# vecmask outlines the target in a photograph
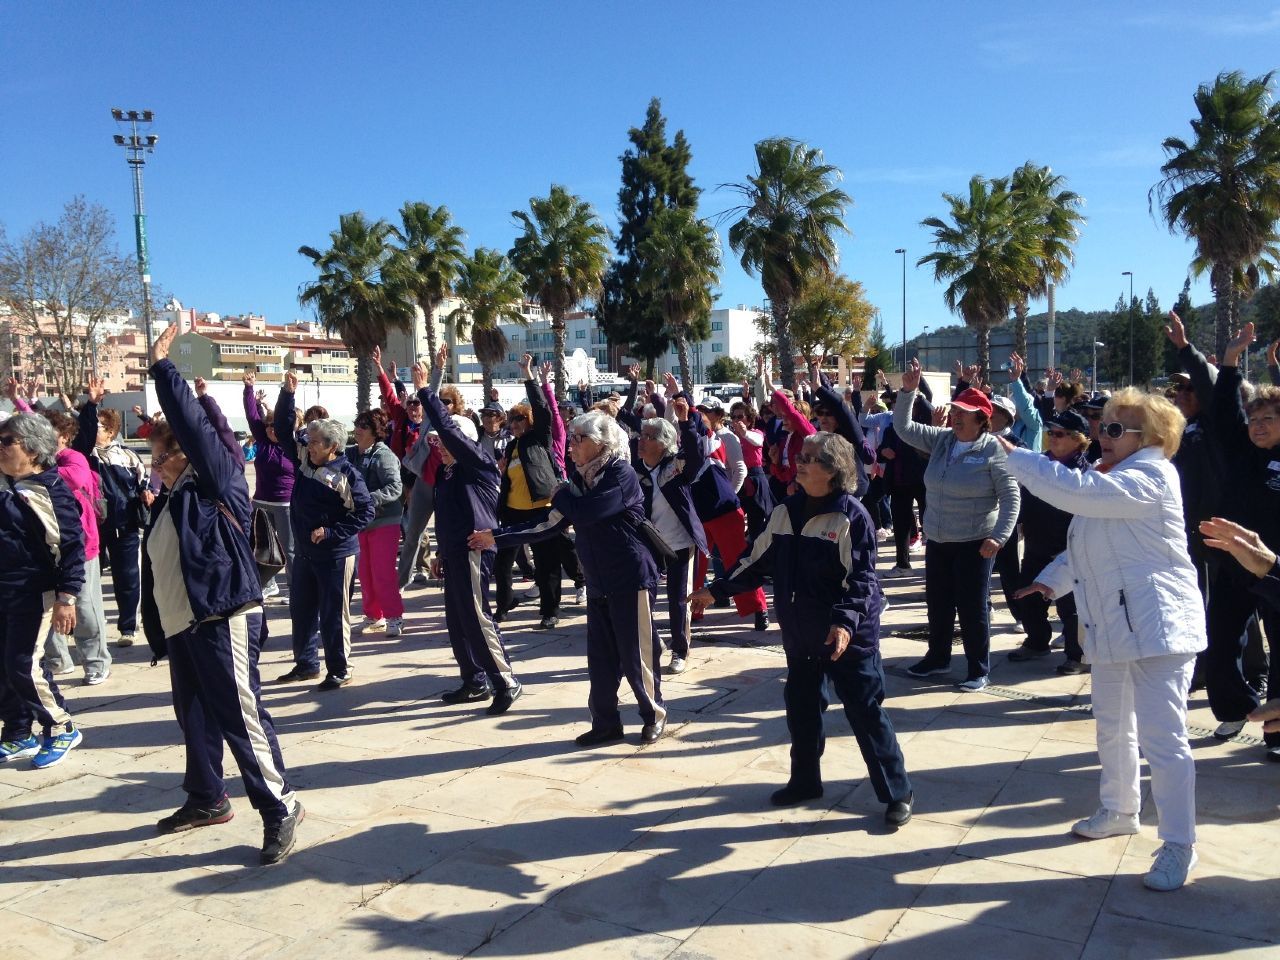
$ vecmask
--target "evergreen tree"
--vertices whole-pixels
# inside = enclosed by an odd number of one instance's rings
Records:
[[[645,361],[647,372],[651,377],[656,360],[666,352],[670,341],[658,297],[638,283],[644,266],[639,249],[649,235],[651,218],[662,208],[696,210],[699,192],[687,171],[692,152],[682,130],[678,132],[669,144],[659,98],[652,98],[648,106],[644,125],[627,132],[632,146],[621,155],[622,183],[618,196],[620,226],[615,246],[617,257],[608,268],[597,308],[597,321],[612,344],[626,346],[631,354]]]
[[[864,370],[863,381],[870,389],[876,382],[876,374],[878,370],[888,373],[894,372],[896,368],[892,352],[888,346],[881,315],[877,312],[872,323]]]

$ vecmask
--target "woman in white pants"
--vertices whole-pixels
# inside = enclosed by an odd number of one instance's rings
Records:
[[[1092,664],[1092,699],[1101,769],[1101,809],[1072,827],[1077,836],[1095,839],[1138,832],[1140,803],[1139,747],[1148,761],[1162,845],[1144,883],[1153,890],[1177,890],[1195,863],[1195,770],[1186,730],[1186,702],[1196,653],[1205,648],[1206,627],[1195,572],[1188,555],[1178,476],[1170,460],[1178,448],[1186,421],[1166,399],[1128,388],[1114,395],[1104,409],[1100,432],[1102,454],[1099,469],[1079,472],[1006,442],[1009,471],[1032,495],[1073,514],[1066,550],[1017,596],[1038,592],[1050,599],[1073,591],[1077,603],[1086,659]]]

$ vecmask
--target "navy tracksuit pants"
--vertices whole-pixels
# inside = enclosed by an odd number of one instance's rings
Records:
[[[1210,705],[1215,718],[1221,722],[1239,721],[1260,704],[1260,697],[1248,681],[1246,668],[1247,652],[1250,642],[1250,622],[1260,613],[1270,647],[1270,662],[1267,691],[1270,698],[1280,697],[1280,617],[1272,608],[1260,605],[1256,596],[1249,588],[1252,577],[1236,564],[1219,566],[1210,586],[1207,616],[1208,646],[1204,653],[1205,681]],[[1280,745],[1280,733],[1265,733],[1264,738],[1267,747]]]
[[[950,665],[955,623],[958,616],[968,670],[966,680],[986,676],[990,673],[990,584],[995,558],[981,558],[980,549],[983,541],[945,542],[930,540],[926,547],[925,585],[929,635],[927,660],[941,666]]]
[[[140,577],[140,531],[135,528],[119,532],[104,527],[102,540],[111,570],[112,585],[117,606],[118,629],[121,634],[136,633],[141,590]]]
[[[631,592],[622,591],[605,596],[588,597],[587,622],[587,656],[590,685],[589,706],[593,729],[609,729],[621,725],[617,694],[622,678],[626,678],[635,696],[642,721],[647,725],[665,721],[666,710],[661,697],[659,669],[661,645],[652,612],[655,601],[655,589],[649,588]]]
[[[452,554],[444,557],[444,587],[446,624],[453,652],[463,683],[474,688],[484,687],[496,690],[507,690],[517,685],[498,626],[493,620],[490,599],[496,551],[487,550]]]
[[[836,695],[843,704],[878,800],[884,804],[908,798],[912,790],[894,728],[882,705],[885,696],[883,668],[879,651],[866,655],[848,648],[839,660],[787,653],[788,673],[784,689],[787,723],[791,738],[791,783],[800,787],[821,786],[820,760],[825,748],[823,679],[829,678]]]
[[[293,808],[293,792],[288,782],[272,719],[262,703],[258,663],[264,629],[261,609],[215,621],[202,623],[168,640],[174,707],[186,748],[186,768],[183,786],[192,803],[204,807],[215,806],[226,793],[222,766],[224,738],[239,768],[247,796],[266,823],[282,821]]]
[[[357,564],[357,555],[333,559],[316,560],[300,552],[295,555],[289,598],[294,659],[297,665],[308,671],[318,671],[321,643],[323,647],[326,672],[331,677],[348,677],[351,651],[351,626],[350,603],[352,583]]]
[[[39,722],[43,735],[50,736],[54,726],[67,726],[71,720],[58,687],[51,674],[39,667],[39,653],[50,628],[54,593],[46,593],[9,598],[0,603],[0,720],[3,740],[22,740],[31,735],[34,722]]]
[[[691,642],[690,617],[687,603],[693,580],[695,546],[675,551],[676,557],[666,563],[666,589],[669,619],[670,647],[674,656],[684,659],[689,656]]]

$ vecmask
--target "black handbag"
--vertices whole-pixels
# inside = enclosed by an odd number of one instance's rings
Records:
[[[264,586],[286,566],[286,553],[274,524],[269,514],[255,505],[251,517],[250,546],[259,571],[260,584]],[[218,508],[239,532],[245,532],[234,515],[226,505],[219,500]]]
[[[658,562],[662,566],[677,559],[678,554],[669,546],[656,527],[648,518],[638,521],[630,521],[632,526]]]

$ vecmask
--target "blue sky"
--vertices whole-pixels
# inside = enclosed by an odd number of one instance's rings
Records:
[[[920,218],[945,212],[940,193],[963,190],[971,174],[1002,175],[1027,159],[1050,165],[1088,200],[1075,273],[1058,297],[1059,307],[1108,308],[1124,288],[1123,269],[1171,304],[1185,277],[1191,247],[1152,221],[1146,192],[1157,178],[1163,137],[1188,134],[1195,86],[1230,68],[1257,75],[1280,66],[1280,3],[1126,5],[1089,1],[1044,8],[1012,3],[684,2],[392,2],[150,3],[9,1],[0,6],[0,101],[6,105],[8,150],[0,151],[1,219],[12,236],[57,213],[78,192],[116,212],[122,244],[132,244],[130,186],[109,107],[154,109],[160,144],[146,171],[154,280],[190,306],[225,313],[261,311],[276,323],[301,315],[295,293],[310,271],[297,246],[323,243],[341,212],[359,209],[389,219],[408,198],[447,204],[474,244],[507,249],[515,235],[509,212],[557,182],[587,198],[611,227],[616,221],[617,159],[652,95],[660,96],[671,127],[687,131],[706,214],[732,206],[732,194],[714,187],[747,174],[756,139],[787,134],[818,146],[845,172],[851,235],[841,240],[843,270],[864,283],[896,339],[901,317],[900,245],[908,249],[908,332],[951,322],[934,281],[913,262],[930,248]],[[759,284],[729,260],[720,292],[721,305],[760,302]]]

